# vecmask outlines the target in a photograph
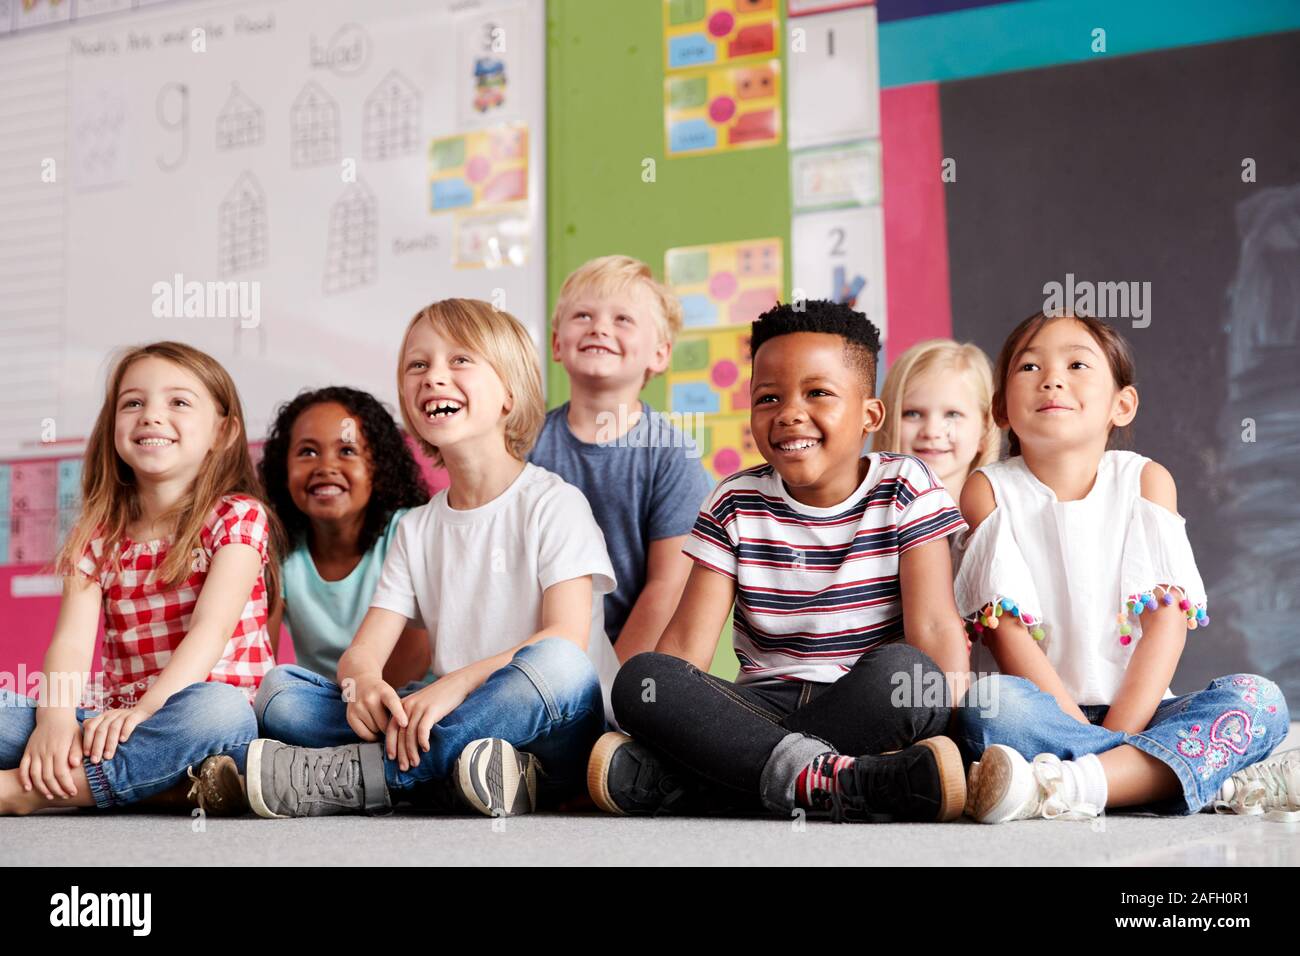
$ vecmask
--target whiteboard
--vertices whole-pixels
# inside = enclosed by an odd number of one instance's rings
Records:
[[[8,381],[0,408],[0,456],[27,455],[85,437],[99,408],[110,357],[123,346],[163,339],[183,340],[216,356],[236,378],[253,438],[263,435],[276,407],[303,388],[346,383],[394,404],[398,336],[419,307],[448,295],[488,299],[522,319],[541,348],[547,323],[544,250],[544,3],[523,0],[287,0],[141,3],[135,9],[0,35],[0,83],[28,83],[32,98],[0,101],[0,139],[20,144],[11,176],[0,152],[0,212],[10,200],[40,216],[0,218],[0,381]],[[46,159],[55,161],[55,181],[40,180]]]

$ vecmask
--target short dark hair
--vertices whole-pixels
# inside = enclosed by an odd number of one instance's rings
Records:
[[[802,301],[802,308],[790,303],[779,304],[765,312],[752,323],[751,357],[756,356],[761,345],[774,337],[801,332],[825,333],[843,337],[847,362],[858,370],[868,394],[875,395],[877,361],[880,348],[879,330],[865,315],[842,303],[819,299]]]

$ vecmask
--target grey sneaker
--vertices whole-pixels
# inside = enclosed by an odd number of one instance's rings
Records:
[[[517,751],[511,744],[501,739],[490,738],[473,741],[464,748],[453,770],[452,779],[462,802],[488,816],[512,816],[532,812],[536,805],[537,778],[541,770],[540,762],[533,755]]]
[[[349,813],[375,813],[391,810],[391,801],[384,777],[382,743],[361,743],[329,748],[293,747],[273,740],[257,739],[249,747],[247,762],[248,800],[254,812],[264,818],[308,817]]]

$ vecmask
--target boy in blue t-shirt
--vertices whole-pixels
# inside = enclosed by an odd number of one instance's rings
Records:
[[[640,392],[650,378],[668,369],[673,342],[681,326],[681,308],[672,293],[654,279],[648,265],[626,256],[607,256],[587,262],[568,277],[561,288],[553,319],[551,339],[553,358],[562,364],[570,378],[571,400],[549,413],[529,461],[553,472],[584,492],[605,538],[618,587],[605,597],[605,627],[620,663],[641,652],[653,649],[676,607],[692,563],[681,551],[711,486],[694,441],[667,418],[639,400]]]

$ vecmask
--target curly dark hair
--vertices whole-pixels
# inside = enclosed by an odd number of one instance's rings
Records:
[[[346,408],[359,423],[367,445],[372,487],[358,543],[362,551],[369,551],[397,509],[424,505],[429,499],[430,493],[419,467],[389,409],[369,393],[348,387],[332,386],[314,390],[305,390],[280,407],[266,440],[258,470],[267,499],[286,530],[292,549],[305,539],[310,527],[309,520],[294,503],[288,488],[288,459],[290,435],[297,417],[310,406],[326,403],[336,403]]]
[[[879,332],[876,326],[862,313],[845,304],[826,300],[807,300],[801,303],[779,304],[760,315],[752,324],[751,356],[756,355],[761,345],[770,339],[782,335],[800,332],[812,332],[839,335],[844,339],[846,357],[861,375],[864,387],[870,396],[875,394],[877,360],[880,348]]]

